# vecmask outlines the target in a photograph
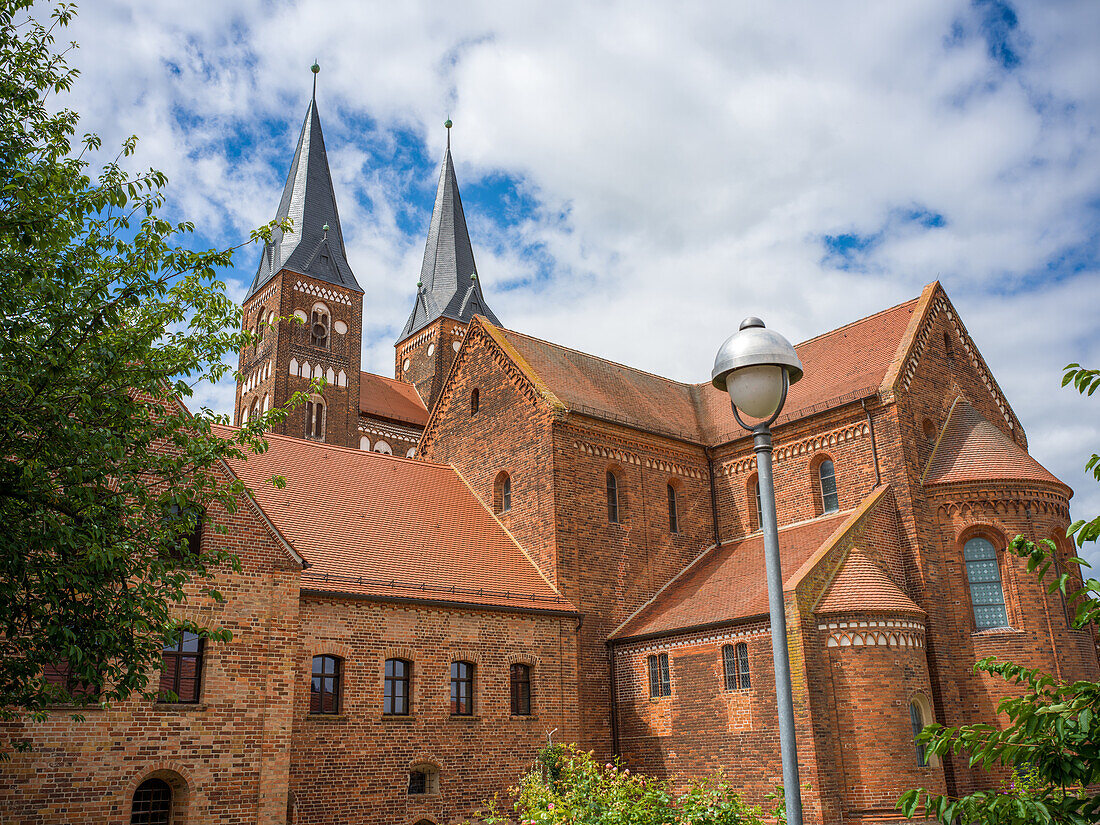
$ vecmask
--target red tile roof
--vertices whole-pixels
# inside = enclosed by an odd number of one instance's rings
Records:
[[[512,348],[511,355],[519,354],[529,378],[572,411],[613,420],[645,430],[672,435],[698,443],[717,444],[745,435],[732,416],[728,396],[706,383],[693,385],[681,383],[509,330],[503,330],[483,321],[487,330],[499,342]],[[780,423],[877,392],[901,345],[919,297],[795,346],[804,367],[804,378],[791,388]]]
[[[302,574],[302,588],[384,599],[415,599],[479,605],[576,612],[572,605],[558,594],[514,540],[451,466],[333,446],[279,435],[268,435],[269,449],[244,461],[231,461],[231,468],[251,489],[264,512],[310,566]],[[278,474],[286,478],[286,486],[279,490],[268,480]]]
[[[923,479],[925,485],[992,480],[1035,481],[1053,484],[1071,493],[1068,487],[1048,471],[1002,431],[986,419],[965,399],[959,397],[953,405],[928,463]]]
[[[831,583],[826,594],[814,612],[819,615],[847,612],[884,612],[922,615],[926,613],[914,602],[862,551],[854,548],[848,555],[841,570]]]
[[[871,395],[879,389],[902,343],[910,321],[920,299],[915,298],[796,345],[795,349],[803,365],[804,377],[790,388],[778,425],[824,409]],[[728,396],[706,385],[699,385],[698,395],[708,443],[719,443],[742,436],[744,432],[733,418]]]
[[[660,635],[767,614],[768,598],[762,534],[757,533],[742,540],[721,545],[706,552],[610,635],[614,639]],[[845,511],[779,529],[781,563],[785,576],[789,577],[857,511]]]
[[[366,372],[360,372],[360,387],[359,408],[361,413],[417,426],[423,428],[428,418],[428,410],[412,384]]]

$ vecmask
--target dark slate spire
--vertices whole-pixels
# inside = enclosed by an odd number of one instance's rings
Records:
[[[449,131],[452,123],[448,120],[445,124],[448,130],[448,141],[439,181],[414,308],[399,338],[404,340],[442,316],[467,323],[475,314],[482,315],[495,324],[500,323],[485,301],[478,278],[450,150]]]
[[[289,217],[293,220],[293,231],[285,234],[276,230],[270,243],[265,245],[258,270],[248,295],[252,295],[283,268],[289,269],[334,284],[362,292],[348,264],[315,96],[318,65],[314,64],[314,96],[310,102],[276,216],[278,220]]]

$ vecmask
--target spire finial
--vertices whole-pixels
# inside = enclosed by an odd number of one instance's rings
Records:
[[[450,130],[452,126],[452,122],[450,118],[445,121],[444,125],[447,131],[447,148],[449,152],[450,146]]]
[[[316,96],[316,92],[317,76],[320,70],[319,63],[315,60],[311,67],[311,71],[314,75],[313,82],[313,94],[312,96],[315,101]]]

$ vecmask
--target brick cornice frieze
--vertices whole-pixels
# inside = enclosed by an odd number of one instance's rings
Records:
[[[1015,486],[1012,481],[994,483],[986,482],[968,482],[924,488],[929,504],[934,507],[938,515],[950,517],[959,513],[989,516],[1008,514],[1026,516],[1029,509],[1034,514],[1052,514],[1068,520],[1069,516],[1069,502],[1065,495],[1052,486],[1048,489],[1032,486]]]
[[[870,429],[866,421],[850,423],[827,432],[803,437],[789,443],[779,442],[773,447],[773,460],[777,464],[790,459],[830,449],[851,440],[869,436]],[[718,462],[717,469],[720,475],[731,476],[754,471],[756,467],[756,456],[752,454]]]

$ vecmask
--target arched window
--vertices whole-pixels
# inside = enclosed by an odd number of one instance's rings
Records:
[[[255,420],[259,417],[260,413],[260,400],[258,397],[253,403],[251,410],[250,416],[250,420]]]
[[[257,338],[257,345],[262,342],[266,327],[264,310],[263,312],[262,308],[257,317],[255,325],[255,334]]]
[[[973,537],[964,544],[964,556],[973,611],[975,626],[978,630],[1000,627],[1008,627],[1008,622],[1000,571],[998,553],[992,542],[983,537]]]
[[[657,698],[671,695],[669,661],[667,653],[661,653],[647,656],[647,664],[650,698]]]
[[[392,449],[390,445],[383,440],[379,440],[375,445],[373,451],[381,454],[392,455]]]
[[[838,512],[839,506],[834,463],[831,459],[826,458],[819,463],[817,472],[822,505],[822,512],[826,514]]]
[[[621,517],[619,495],[619,479],[613,470],[606,471],[606,488],[608,521],[611,523],[621,523]]]
[[[408,791],[408,795],[438,794],[439,771],[436,766],[429,764],[422,764],[414,766],[410,771]]]
[[[953,359],[955,354],[949,333],[946,330],[943,334],[944,348],[947,359]]]
[[[531,716],[531,700],[530,665],[517,663],[510,666],[510,676],[511,714],[515,716]]]
[[[330,330],[330,315],[327,306],[321,303],[316,303],[313,308],[311,320],[310,341],[312,345],[320,347],[328,348],[329,344]]]
[[[511,510],[511,500],[512,484],[511,479],[508,473],[502,471],[497,475],[494,486],[494,505],[497,513],[502,514]]]
[[[325,427],[325,405],[322,399],[316,397],[306,401],[305,420],[305,437],[318,440],[324,440]]]
[[[921,703],[915,696],[909,705],[910,718],[918,767],[928,767],[928,761],[926,747],[923,743],[917,741],[917,737],[922,731],[928,722],[925,717],[924,711]]]
[[[753,525],[754,530],[761,530],[763,525],[761,496],[758,476],[754,474],[751,478],[749,484],[749,492],[751,500],[754,505],[755,521]]]
[[[170,825],[171,821],[173,795],[171,786],[161,778],[154,777],[145,780],[135,790],[132,801],[130,821],[131,825]]]
[[[470,403],[470,408],[471,416],[476,415],[479,410],[479,388],[475,388],[471,390]]]
[[[406,458],[415,458],[416,454],[416,447],[410,447],[406,454]]]
[[[313,656],[310,702],[310,714],[338,714],[340,709],[342,674],[342,660],[334,656],[329,655]]]
[[[670,482],[667,486],[668,512],[669,524],[669,531],[674,534],[679,532],[678,525],[677,495],[675,486]]]
[[[464,661],[456,661],[451,663],[451,715],[464,716],[472,716],[474,711],[474,684],[475,664]]]
[[[383,715],[403,716],[409,714],[410,698],[411,663],[398,657],[385,660],[384,683],[384,694]]]
[[[199,702],[201,677],[204,648],[204,640],[195,633],[183,631],[178,640],[165,646],[162,653],[163,663],[159,686],[158,702],[167,703],[195,704]]]
[[[371,445],[369,437],[365,436],[361,436],[360,439],[359,446],[361,450],[370,451]]]
[[[723,655],[723,666],[725,686],[726,690],[749,689],[751,685],[747,644],[742,643],[735,645],[724,645],[722,649]]]

